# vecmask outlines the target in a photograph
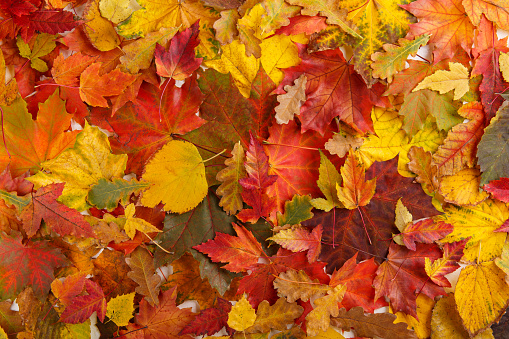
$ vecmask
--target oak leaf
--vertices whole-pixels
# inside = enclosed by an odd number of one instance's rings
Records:
[[[303,301],[307,301],[313,298],[321,297],[327,294],[332,289],[329,285],[322,284],[321,285],[317,278],[313,279],[307,275],[305,271],[301,270],[297,271],[297,270],[290,269],[285,272],[281,272],[278,277],[274,280],[274,287],[278,292],[278,296],[285,298],[290,303],[292,303],[299,299]]]
[[[217,189],[216,193],[221,197],[219,204],[224,209],[227,214],[235,214],[243,208],[241,193],[242,191],[242,187],[238,180],[245,178],[246,172],[244,167],[245,157],[244,151],[240,141],[234,145],[232,152],[232,157],[225,160],[226,168],[217,173],[216,179],[222,183]]]
[[[134,178],[128,181],[120,178],[115,178],[111,181],[106,180],[105,178],[100,178],[97,183],[92,186],[87,196],[87,201],[93,205],[100,209],[106,209],[109,211],[113,210],[118,206],[119,200],[122,205],[127,205],[130,197],[133,193],[138,194],[142,190],[150,186],[148,183],[138,181]]]
[[[329,290],[326,295],[314,300],[315,306],[311,312],[306,315],[306,331],[308,335],[316,335],[321,331],[325,331],[329,328],[331,319],[330,316],[335,317],[339,315],[339,303],[343,298],[347,288],[343,285],[338,285]]]
[[[137,283],[131,280],[127,275],[131,270],[125,260],[125,255],[122,253],[114,250],[104,249],[97,258],[91,260],[88,257],[88,261],[92,261],[93,267],[92,273],[94,278],[90,278],[101,287],[107,300],[122,294],[128,294],[134,292],[137,285]]]
[[[306,100],[305,91],[307,80],[306,76],[303,74],[297,79],[296,79],[293,85],[287,85],[283,88],[287,93],[278,95],[277,99],[279,104],[275,109],[276,114],[275,116],[277,123],[282,124],[287,123],[291,120],[293,120],[295,114],[300,115],[300,110],[301,104]]]
[[[168,51],[159,44],[156,45],[154,54],[157,73],[158,74],[163,77],[168,77],[177,80],[183,80],[189,77],[197,70],[201,63],[202,58],[195,58],[195,53],[194,48],[199,45],[199,40],[197,38],[199,31],[198,20],[189,28],[182,32],[178,32],[169,42]]]
[[[408,329],[412,329],[415,333],[418,338],[429,338],[431,333],[431,329],[430,325],[431,317],[432,310],[435,304],[435,301],[423,294],[419,294],[416,301],[417,307],[416,311],[418,316],[419,317],[415,318],[402,312],[396,312],[397,319],[396,317],[395,323],[406,323]]]
[[[278,225],[282,227],[286,225],[297,225],[304,221],[309,219],[313,217],[313,213],[311,211],[313,207],[311,203],[311,199],[309,195],[304,196],[296,195],[290,200],[285,202],[284,214],[278,213],[277,215]]]
[[[335,133],[333,137],[326,142],[324,146],[326,150],[328,150],[330,154],[336,155],[341,158],[342,158],[347,154],[350,149],[355,150],[362,145],[363,141],[360,137],[349,134],[343,135],[339,133]]]
[[[396,337],[407,338],[416,338],[415,333],[406,329],[406,324],[396,324],[394,323],[396,316],[388,313],[376,314],[364,314],[364,311],[362,307],[355,307],[347,311],[345,308],[340,309],[338,315],[331,318],[331,325],[346,330],[353,328],[356,335],[363,337],[374,337],[387,338],[387,339]]]
[[[131,270],[131,271],[126,274],[131,279],[137,283],[136,292],[144,296],[144,299],[152,306],[157,305],[159,301],[158,297],[159,293],[159,285],[161,284],[161,280],[160,276],[156,274],[152,256],[144,248],[137,248],[130,256],[125,259]]]
[[[235,37],[239,35],[237,27],[237,21],[241,18],[236,8],[220,11],[221,18],[214,22],[213,27],[215,30],[215,37],[217,41],[224,45],[232,43]]]
[[[408,167],[410,171],[416,174],[416,181],[420,183],[427,194],[432,194],[437,191],[439,186],[439,182],[437,176],[437,166],[432,164],[432,156],[431,152],[427,152],[421,147],[412,146],[409,151],[408,156],[410,160]]]

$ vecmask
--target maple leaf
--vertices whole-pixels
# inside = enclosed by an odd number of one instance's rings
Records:
[[[51,282],[55,279],[53,273],[55,268],[68,265],[68,259],[61,253],[59,249],[51,248],[46,241],[31,241],[26,245],[22,243],[22,237],[17,235],[8,237],[3,233],[0,237],[0,299],[14,298],[25,286],[31,286],[36,296],[41,300],[45,298],[49,291]]]
[[[468,168],[462,170],[451,176],[446,176],[442,178],[440,183],[439,192],[444,198],[445,201],[463,206],[475,206],[489,197],[488,193],[480,190],[479,186],[481,178],[481,174],[478,168]]]
[[[372,286],[378,267],[375,263],[374,258],[362,262],[358,264],[356,263],[357,253],[347,261],[339,270],[335,270],[332,274],[331,280],[329,284],[331,286],[335,286],[339,284],[346,286],[347,290],[340,304],[348,310],[352,309],[356,306],[361,306],[366,312],[373,313],[377,309],[386,305],[386,301],[382,299],[374,300],[375,295],[375,291]]]
[[[183,80],[189,77],[197,70],[201,63],[202,58],[195,58],[195,53],[194,48],[200,43],[197,39],[199,31],[199,21],[196,21],[190,28],[176,34],[170,41],[167,52],[161,45],[157,44],[155,48],[155,61],[157,72],[160,76],[172,78],[176,80]]]
[[[194,319],[194,313],[188,308],[178,308],[175,303],[176,295],[176,288],[172,288],[160,294],[158,306],[152,307],[144,299],[140,303],[139,313],[135,317],[135,323],[143,327],[143,332],[145,336],[151,336],[159,338],[192,338],[188,335],[179,336],[180,331],[189,323]]]
[[[319,16],[297,15],[289,18],[289,24],[276,30],[274,34],[295,35],[302,33],[309,35],[320,31],[327,28],[326,18]]]
[[[443,258],[440,258],[432,262],[429,258],[425,258],[425,268],[426,272],[433,282],[440,286],[447,287],[451,287],[451,284],[445,276],[446,275],[453,272],[461,266],[458,263],[463,255],[463,251],[468,239],[466,239],[461,241],[453,243],[446,243],[443,248]]]
[[[101,63],[93,63],[80,74],[80,95],[83,100],[90,105],[101,107],[108,107],[108,104],[105,98],[107,96],[112,96],[121,94],[127,86],[134,82],[136,77],[116,69],[106,74],[100,75],[99,71],[101,67]]]
[[[506,134],[503,133],[506,129],[509,122],[509,109],[505,108],[498,112],[495,118],[491,122],[489,126],[485,129],[477,148],[477,154],[478,162],[481,168],[481,177],[480,184],[484,185],[493,180],[495,180],[509,176],[509,170],[506,163],[499,158],[504,158],[507,152],[507,145],[509,141]]]
[[[69,306],[74,298],[80,294],[81,294],[84,288],[86,279],[83,274],[79,274],[66,277],[64,281],[56,279],[51,283],[51,288],[52,292],[59,301],[65,306]]]
[[[425,258],[437,259],[441,256],[441,252],[436,245],[418,244],[415,251],[411,251],[403,247],[396,244],[391,244],[387,261],[381,264],[377,271],[377,276],[374,280],[373,284],[376,291],[375,300],[382,296],[386,296],[390,299],[392,308],[396,311],[402,311],[416,318],[416,292],[425,294],[431,298],[440,295],[445,295],[444,289],[429,280],[424,268],[425,264]]]
[[[412,91],[423,79],[439,70],[443,70],[448,67],[448,63],[446,60],[440,61],[434,64],[417,60],[412,60],[407,60],[409,67],[394,75],[394,78],[389,87],[383,95],[395,95],[400,94],[406,95]]]
[[[72,132],[64,133],[70,126],[72,115],[67,113],[63,102],[58,96],[58,90],[41,105],[36,120],[32,120],[32,116],[28,113],[25,102],[20,98],[16,99],[9,107],[3,107],[4,119],[2,134],[5,141],[5,146],[0,148],[0,162],[3,168],[8,164],[13,175],[17,176],[29,170],[34,170],[41,169],[41,164],[45,161],[49,160],[57,156],[66,149],[73,146],[78,131]]]
[[[215,238],[204,243],[193,247],[203,253],[207,254],[215,262],[224,262],[229,263],[222,267],[232,272],[242,272],[247,270],[250,266],[255,265],[262,254],[263,250],[258,242],[254,237],[251,232],[244,228],[244,227],[233,224],[233,228],[237,234],[237,237],[222,233],[217,232]]]
[[[32,68],[40,72],[44,72],[48,71],[48,67],[47,63],[40,58],[48,54],[56,47],[55,36],[45,33],[37,35],[34,43],[32,48],[25,42],[19,37],[16,43],[20,51],[21,56],[30,60],[30,64]]]
[[[76,86],[80,83],[78,78],[83,71],[94,62],[94,58],[85,54],[79,52],[69,56],[66,58],[61,54],[54,59],[53,66],[51,69],[51,73],[54,81],[58,84],[66,86]]]
[[[92,281],[87,279],[85,282],[85,289],[88,294],[87,295],[77,296],[73,299],[69,306],[68,305],[60,317],[60,321],[73,324],[81,323],[91,316],[92,313],[96,312],[100,320],[103,321],[106,314],[106,300],[102,289],[99,285]]]
[[[417,23],[410,25],[410,30],[407,37],[412,38],[427,34],[431,35],[429,42],[433,50],[434,60],[438,61],[452,57],[460,47],[468,53],[472,47],[474,26],[466,16],[466,12],[461,0],[440,0],[436,1],[422,0],[418,0],[401,6],[421,20]]]
[[[392,234],[396,233],[394,224],[396,203],[400,197],[405,205],[416,219],[433,215],[438,213],[432,206],[430,197],[426,195],[418,184],[413,184],[411,178],[404,178],[397,173],[397,159],[384,162],[378,162],[372,165],[366,172],[366,179],[370,180],[376,178],[377,188],[369,204],[352,210],[344,209],[333,209],[329,212],[317,211],[312,219],[302,223],[306,226],[331,225],[323,228],[321,260],[327,262],[327,272],[332,273],[334,269],[339,268],[359,250],[359,260],[369,259],[373,255],[377,257],[386,255],[390,244],[387,240],[391,238]]]
[[[343,203],[344,207],[351,210],[368,204],[375,192],[376,184],[376,179],[372,179],[367,181],[365,179],[365,170],[364,165],[360,164],[354,152],[350,151],[344,165],[341,169],[341,175],[343,179],[343,188],[336,184],[338,199]]]
[[[372,105],[369,96],[369,92],[363,80],[345,60],[343,54],[339,49],[323,51],[310,54],[306,51],[305,45],[297,44],[299,56],[302,60],[300,65],[284,69],[285,77],[278,89],[278,93],[283,93],[282,88],[291,83],[303,73],[307,76],[306,92],[306,101],[301,105],[299,119],[302,123],[302,132],[312,129],[323,135],[327,126],[336,116],[359,131],[363,132],[372,131],[372,123],[370,119],[370,113]]]
[[[405,227],[401,234],[404,245],[409,249],[414,251],[416,250],[416,246],[415,242],[425,243],[428,244],[432,244],[433,242],[441,239],[453,231],[453,226],[449,224],[442,222],[436,222],[431,219],[425,219],[412,223]]]
[[[353,328],[356,335],[364,337],[370,337],[391,338],[395,337],[416,338],[415,333],[407,329],[405,324],[396,324],[394,323],[396,316],[388,313],[376,314],[364,314],[364,311],[362,307],[355,307],[349,310],[340,309],[338,315],[332,318],[331,319],[331,325],[346,330]]]
[[[313,262],[317,260],[321,250],[321,241],[322,231],[321,224],[309,232],[304,228],[294,228],[280,231],[275,235],[267,239],[275,242],[285,248],[294,252],[307,251],[307,255],[309,262]]]
[[[463,0],[463,5],[469,18],[475,26],[479,26],[482,19],[483,13],[487,19],[497,24],[497,26],[504,30],[509,30],[509,14],[495,2],[488,0]]]
[[[483,189],[488,192],[492,194],[495,198],[504,202],[509,202],[508,192],[509,190],[509,179],[504,177],[497,180],[493,180],[483,186]]]
[[[191,334],[200,335],[205,335],[203,334],[211,335],[219,331],[224,327],[227,329],[228,334],[232,335],[234,330],[229,327],[227,323],[228,318],[228,314],[231,310],[232,306],[226,299],[218,298],[216,307],[204,309],[189,323],[182,329],[179,335]]]
[[[325,197],[325,199],[321,198],[318,198],[311,200],[311,204],[316,208],[323,210],[327,212],[336,207],[341,207],[342,205],[338,198],[337,193],[336,184],[341,182],[342,178],[332,162],[325,156],[320,149],[320,156],[319,179],[318,177],[317,185],[322,193]]]
[[[61,195],[64,188],[64,182],[57,184],[52,184],[38,189],[36,193],[32,195],[32,203],[26,206],[20,216],[28,236],[31,237],[37,232],[43,219],[49,227],[62,236],[69,235],[87,237],[95,237],[94,233],[89,223],[85,221],[83,216],[77,211],[57,202],[57,198]]]

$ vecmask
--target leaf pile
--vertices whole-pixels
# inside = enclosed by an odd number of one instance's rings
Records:
[[[341,338],[344,330],[365,338],[494,338],[504,332],[509,296],[509,106],[509,51],[507,38],[498,39],[497,29],[509,30],[507,5],[477,0],[410,0],[373,2],[364,0],[166,0],[3,0],[0,5],[0,79],[7,79],[0,84],[0,338],[90,338],[92,332],[106,338],[185,338],[220,335],[224,338]],[[193,310],[180,304],[191,299],[200,306]]]

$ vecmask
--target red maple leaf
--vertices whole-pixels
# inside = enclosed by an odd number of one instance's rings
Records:
[[[175,79],[176,80],[183,80],[191,76],[199,67],[203,59],[204,58],[195,58],[195,47],[197,47],[199,43],[198,37],[199,31],[199,19],[189,28],[177,33],[171,40],[167,52],[162,45],[157,44],[155,50],[155,63],[158,75]]]
[[[499,66],[499,57],[501,52],[508,53],[509,49],[507,46],[507,37],[499,40],[496,33],[496,28],[493,23],[489,21],[482,14],[481,22],[479,26],[479,30],[476,37],[476,48],[472,50],[476,59],[471,76],[484,75],[479,89],[481,93],[481,101],[484,107],[484,111],[486,115],[486,124],[494,117],[498,109],[504,100],[498,93],[504,92],[508,84],[503,81]]]
[[[23,211],[21,215],[23,226],[29,237],[34,236],[40,226],[42,219],[56,232],[61,235],[68,235],[88,237],[95,237],[94,233],[91,226],[77,210],[70,208],[63,204],[55,201],[62,193],[65,183],[59,183],[42,187],[36,193],[32,195],[32,201]]]
[[[397,229],[394,224],[396,203],[400,197],[415,219],[432,216],[438,214],[431,202],[432,198],[426,195],[419,184],[413,183],[413,178],[406,178],[399,175],[397,169],[397,158],[384,162],[375,162],[366,172],[366,180],[376,179],[376,191],[369,204],[352,210],[342,209],[333,209],[329,212],[317,211],[312,219],[302,222],[306,226],[316,226],[320,223],[323,227],[321,260],[328,263],[327,270],[331,274],[335,268],[339,268],[359,250],[359,260],[369,259],[374,256],[377,261],[386,256],[393,234],[397,233]]]
[[[441,257],[441,251],[436,245],[420,244],[417,245],[416,251],[409,250],[402,246],[392,243],[389,250],[389,254],[386,261],[380,265],[377,271],[377,276],[374,281],[374,286],[376,290],[375,300],[386,295],[389,299],[394,312],[402,311],[418,319],[416,308],[416,299],[418,294],[422,293],[433,299],[437,296],[446,294],[442,287],[437,285],[429,279],[424,269],[425,258],[435,260]]]
[[[362,77],[354,71],[354,67],[345,60],[343,54],[340,49],[322,51],[309,54],[306,49],[306,45],[297,44],[301,61],[299,65],[284,70],[285,76],[276,93],[284,93],[283,87],[290,84],[302,74],[306,75],[307,79],[306,88],[306,100],[301,107],[299,119],[302,123],[302,133],[310,129],[318,132],[323,135],[333,118],[337,117],[361,132],[373,132],[373,127],[370,115],[372,106],[368,89]]]
[[[227,323],[228,319],[228,315],[233,305],[228,301],[218,297],[216,307],[206,309],[200,312],[200,314],[196,316],[194,320],[187,324],[181,331],[179,335],[191,334],[196,335],[212,335],[219,331],[224,327],[229,335],[232,336],[235,331],[229,327]]]
[[[384,299],[381,298],[375,301],[375,291],[372,285],[378,268],[373,258],[370,259],[357,264],[357,253],[352,257],[338,270],[333,272],[329,286],[336,286],[339,284],[346,286],[347,290],[341,302],[341,307],[344,307],[348,310],[359,305],[367,312],[373,313],[374,310],[387,305]]]
[[[26,245],[22,243],[22,236],[9,237],[4,234],[0,234],[0,299],[13,298],[27,286],[31,286],[36,296],[42,300],[46,297],[49,291],[51,282],[55,279],[53,273],[55,268],[68,265],[68,259],[62,254],[59,249],[51,248],[46,241],[30,241]]]
[[[487,184],[484,185],[483,188],[486,191],[490,192],[495,198],[504,202],[507,203],[509,202],[509,178],[501,178],[497,180],[493,180]]]
[[[76,296],[66,308],[60,317],[60,321],[67,323],[76,324],[81,323],[88,319],[96,311],[97,315],[102,323],[106,314],[106,308],[107,306],[105,296],[100,285],[88,279],[85,282],[85,289],[87,293],[86,295],[82,295]]]
[[[206,121],[196,115],[203,100],[203,96],[196,82],[196,76],[192,76],[180,88],[175,86],[175,80],[171,79],[162,84],[162,88],[168,88],[163,94],[161,88],[152,84],[145,82],[141,85],[136,99],[132,104],[128,103],[117,111],[112,117],[110,109],[93,108],[90,119],[91,123],[116,134],[110,140],[115,153],[127,153],[129,157],[127,170],[140,174],[149,158],[169,140],[173,134],[185,134],[203,125]]]

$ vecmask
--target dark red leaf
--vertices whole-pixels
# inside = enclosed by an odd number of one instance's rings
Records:
[[[212,335],[219,331],[224,327],[225,327],[229,335],[233,335],[235,331],[229,327],[227,323],[228,319],[228,314],[231,310],[232,306],[230,302],[221,298],[217,298],[217,307],[205,309],[192,321],[183,328],[179,335],[191,334],[196,335]]]
[[[88,279],[85,282],[85,289],[88,294],[75,297],[70,304],[64,311],[59,320],[66,323],[76,324],[84,322],[95,312],[102,323],[106,314],[106,305],[107,307],[105,296],[100,285]]]

